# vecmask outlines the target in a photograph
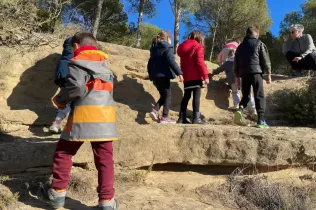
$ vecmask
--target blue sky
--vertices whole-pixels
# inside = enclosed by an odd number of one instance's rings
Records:
[[[271,30],[274,35],[278,35],[280,22],[284,19],[284,15],[289,12],[296,10],[300,10],[300,5],[306,1],[304,0],[267,0],[268,5],[273,22]],[[169,30],[169,31],[173,32],[174,24],[174,19],[173,14],[170,7],[169,0],[163,0],[157,7],[157,14],[153,19],[144,18],[144,22],[147,22],[157,26],[165,30]],[[129,18],[129,22],[137,22],[137,14],[129,14],[128,12]],[[184,24],[181,24],[180,33],[180,40],[184,34],[186,30]],[[128,5],[125,0],[123,0],[125,7]]]

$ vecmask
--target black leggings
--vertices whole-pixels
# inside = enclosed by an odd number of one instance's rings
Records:
[[[154,108],[158,112],[163,105],[163,117],[167,117],[169,113],[169,105],[170,107],[172,97],[170,83],[170,79],[160,78],[162,79],[157,79],[154,81],[154,85],[155,85],[160,94],[160,97],[156,104]]]
[[[180,111],[181,113],[185,113],[187,109],[188,103],[191,97],[191,96],[193,92],[193,102],[192,100],[193,108],[193,112],[200,112],[200,102],[201,92],[201,88],[192,88],[188,89],[185,89],[184,92],[184,96],[181,103],[181,107]]]
[[[296,57],[300,57],[300,54],[294,53],[290,51],[288,53],[287,51],[286,58],[287,60],[294,70],[299,70],[297,71],[304,70],[312,70],[316,71],[316,53],[311,53],[307,55],[302,59],[298,62],[293,62],[292,60]]]
[[[253,89],[255,102],[256,110],[258,114],[259,119],[257,120],[264,120],[265,106],[266,106],[265,101],[264,90],[263,83],[263,79],[261,74],[249,74],[251,75],[246,75],[242,77],[242,98],[240,104],[240,106],[247,107],[248,103],[250,100],[251,86]]]

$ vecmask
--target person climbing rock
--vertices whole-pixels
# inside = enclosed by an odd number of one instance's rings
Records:
[[[107,66],[106,60],[108,56],[104,53],[97,50],[97,44],[96,40],[92,34],[84,32],[78,32],[72,37],[70,42],[74,57],[69,64],[69,74],[66,78],[63,86],[57,96],[52,99],[53,103],[60,109],[64,109],[68,103],[71,103],[71,109],[66,126],[62,133],[53,158],[53,178],[51,184],[46,185],[41,191],[41,194],[53,208],[60,208],[64,206],[66,194],[72,166],[72,156],[74,156],[84,142],[91,142],[92,149],[94,154],[95,164],[98,171],[98,186],[97,190],[99,197],[99,203],[98,208],[104,210],[118,210],[118,203],[114,198],[114,173],[113,150],[112,141],[117,140],[116,127],[116,120],[113,94],[113,73]]]
[[[237,41],[233,41],[226,43],[221,51],[218,55],[217,60],[220,65],[222,65],[229,57],[228,52],[229,54],[229,51],[233,49],[234,50],[236,50],[238,47],[240,43],[240,40],[235,40]]]
[[[173,79],[178,75],[180,82],[183,82],[182,72],[175,60],[173,52],[173,47],[171,44],[171,39],[167,31],[162,31],[155,37],[154,37],[151,49],[150,50],[150,58],[147,67],[150,80],[153,82],[159,92],[160,96],[159,100],[157,101],[150,114],[150,117],[155,121],[159,122],[163,124],[176,123],[176,121],[172,120],[169,116],[169,107],[171,103],[172,94],[171,93],[171,79]],[[161,118],[159,118],[159,110],[163,105],[163,113]]]
[[[221,65],[221,66],[214,70],[210,76],[212,77],[221,73],[221,72],[225,72],[227,79],[227,81],[232,91],[233,104],[235,104],[229,109],[236,110],[237,110],[240,102],[240,98],[239,89],[240,84],[237,84],[235,75],[234,70],[234,66],[235,52],[237,52],[233,49],[231,49],[228,54],[228,60]],[[258,117],[257,112],[255,108],[255,103],[252,93],[250,96],[250,100],[247,106],[248,111],[252,119],[257,121]]]
[[[237,49],[235,56],[235,62],[234,71],[237,78],[241,78],[241,83],[242,97],[241,101],[239,105],[239,110],[235,112],[234,120],[236,124],[243,124],[243,110],[247,105],[250,99],[251,86],[253,89],[255,101],[255,104],[258,115],[257,128],[269,128],[264,118],[265,108],[265,100],[263,84],[263,74],[267,74],[266,82],[269,84],[271,83],[271,64],[269,56],[268,50],[265,44],[258,39],[259,35],[259,30],[255,27],[249,27],[246,32],[246,36],[243,41]]]
[[[54,83],[60,88],[64,87],[66,78],[67,78],[68,74],[68,65],[69,61],[73,58],[73,54],[71,50],[71,36],[64,41],[62,54],[56,68],[55,78]],[[66,109],[57,109],[55,119],[49,129],[49,132],[55,134],[61,133],[62,130],[61,125],[62,122],[66,117],[70,111],[70,104],[67,104],[65,108]]]
[[[178,122],[184,124],[190,123],[187,118],[187,106],[192,94],[193,94],[193,115],[192,124],[204,124],[208,123],[201,119],[200,106],[201,88],[205,87],[204,86],[203,81],[205,84],[209,84],[209,73],[207,69],[206,65],[204,61],[204,37],[200,31],[193,31],[189,36],[187,40],[180,44],[177,50],[177,52],[180,57],[180,65],[183,72],[184,84],[184,96],[182,100],[181,105]]]
[[[295,75],[302,75],[302,70],[313,70],[313,76],[315,75],[316,67],[316,49],[311,35],[307,34],[303,34],[304,26],[300,24],[294,24],[290,26],[289,31],[292,41],[289,41],[288,36],[283,37],[285,42],[283,45],[283,52],[285,55],[287,60],[292,67]]]

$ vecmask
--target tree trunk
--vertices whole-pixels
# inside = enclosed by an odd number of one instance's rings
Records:
[[[210,61],[212,61],[213,54],[214,48],[216,37],[217,29],[218,25],[216,22],[213,32],[212,44],[210,56]]]
[[[217,30],[219,23],[219,19],[221,18],[219,18],[221,14],[221,10],[222,10],[224,4],[224,0],[222,0],[220,3],[215,19],[215,24],[213,32],[212,46],[211,51],[210,57],[210,61],[212,60],[213,54],[215,43],[216,38]]]
[[[182,10],[181,12],[181,6],[180,8],[179,4],[175,3],[175,14],[174,12],[175,17],[174,34],[174,54],[176,54],[178,45],[179,45],[179,38],[180,22],[181,14]]]
[[[96,39],[97,36],[98,30],[100,24],[100,20],[102,9],[103,4],[104,0],[98,0],[98,5],[97,7],[96,14],[93,27],[93,35]]]
[[[139,10],[138,21],[137,37],[136,38],[136,47],[139,48],[141,47],[141,39],[142,25],[143,11],[145,3],[146,0],[140,0]]]

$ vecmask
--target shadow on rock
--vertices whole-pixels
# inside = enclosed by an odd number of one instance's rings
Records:
[[[114,99],[116,102],[128,105],[131,110],[137,111],[137,116],[135,120],[138,124],[148,124],[145,118],[147,113],[151,112],[153,106],[156,102],[155,98],[149,93],[144,90],[143,84],[139,83],[136,78],[132,78],[125,74],[122,81],[117,81],[115,78],[114,93]],[[172,82],[171,86],[172,92],[172,103],[170,109],[179,112],[180,105],[182,98],[182,91],[177,82]]]
[[[13,110],[29,110],[35,113],[38,117],[30,127],[30,130],[37,136],[46,136],[47,134],[43,132],[43,129],[39,129],[39,127],[50,125],[50,123],[54,120],[55,114],[55,109],[52,104],[51,99],[57,91],[58,87],[54,84],[54,80],[55,68],[58,61],[61,55],[56,53],[48,56],[36,62],[34,66],[24,71],[20,78],[20,81],[17,85],[13,90],[12,94],[8,97],[7,102],[8,106]],[[23,118],[27,118],[30,117],[26,115],[24,116],[22,115],[18,117],[21,118],[23,123]]]
[[[210,83],[207,88],[207,92],[206,99],[211,100],[213,100],[216,106],[221,109],[226,110],[228,110],[229,104],[230,91],[229,86],[224,82],[227,80],[223,79],[221,79],[218,81],[211,80]]]
[[[44,201],[40,199],[39,200],[40,194],[41,185],[49,180],[49,174],[44,173],[38,173],[18,174],[9,176],[9,180],[4,182],[3,184],[10,189],[13,194],[18,193],[19,196],[18,201],[26,205],[34,208],[47,209],[53,209]],[[72,210],[79,209],[85,210],[86,209],[95,209],[95,208],[87,206],[79,201],[68,197],[67,196],[64,208]]]

